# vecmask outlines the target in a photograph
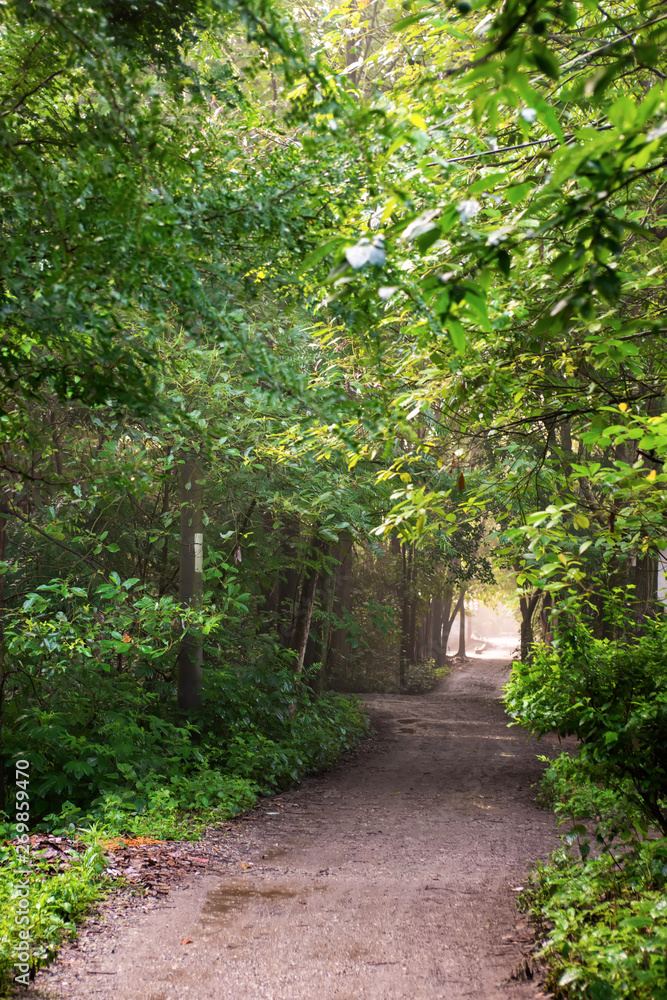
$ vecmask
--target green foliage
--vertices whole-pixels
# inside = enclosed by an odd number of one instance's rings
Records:
[[[68,870],[56,874],[38,862],[31,876],[32,937],[34,964],[45,964],[55,954],[64,935],[74,935],[76,923],[106,888],[100,874],[106,866],[98,840],[116,835],[148,836],[160,839],[199,839],[209,827],[252,807],[260,797],[298,782],[306,773],[324,770],[364,735],[369,721],[358,702],[331,693],[316,699],[303,687],[298,691],[295,675],[285,670],[263,687],[256,677],[214,669],[215,681],[208,688],[201,727],[178,725],[165,716],[165,706],[152,694],[133,684],[83,685],[75,664],[70,665],[69,682],[80,687],[76,701],[64,699],[62,685],[55,689],[47,717],[28,710],[12,735],[34,767],[30,786],[36,826],[71,835],[78,829],[91,845],[81,858],[74,857]],[[5,848],[0,859],[0,901],[3,915],[0,924],[0,976],[13,964],[16,940],[11,903],[16,862],[14,848]],[[10,835],[9,823],[2,831]]]
[[[665,984],[665,953],[667,949],[667,840],[639,842],[631,852],[616,851],[583,861],[574,859],[566,850],[559,850],[548,864],[538,864],[533,873],[530,886],[521,897],[521,905],[529,910],[546,940],[539,953],[549,964],[548,986],[559,1000],[663,1000],[667,995]]]
[[[410,694],[424,694],[432,690],[435,686],[439,677],[442,676],[443,668],[438,669],[433,659],[426,659],[413,664],[407,664],[405,668],[405,693]]]
[[[234,774],[226,774],[208,767],[201,767],[190,773],[178,772],[174,767],[168,776],[154,774],[131,789],[107,792],[93,811],[79,816],[79,822],[94,822],[110,833],[155,838],[161,840],[198,840],[209,825],[226,820],[254,806],[260,793],[256,784]],[[50,822],[60,823],[60,817],[51,816]],[[66,817],[71,825],[72,813]]]
[[[76,0],[20,2],[3,6],[0,148],[3,249],[0,283],[3,330],[0,375],[2,441],[41,436],[42,429],[33,412],[34,400],[54,399],[145,415],[170,408],[161,391],[161,346],[179,328],[187,338],[247,342],[247,319],[233,299],[252,267],[278,262],[300,228],[285,189],[298,190],[295,175],[306,164],[291,144],[279,148],[259,135],[255,155],[247,159],[247,132],[272,120],[247,84],[265,70],[270,52],[275,81],[305,76],[304,113],[316,68],[307,60],[294,26],[267,0],[181,0],[177,2],[101,0],[86,5]],[[230,249],[239,240],[245,244],[242,259]]]
[[[587,856],[591,848],[582,831],[582,820],[586,829],[589,820],[594,826],[595,839],[599,845],[610,845],[619,837],[628,840],[634,839],[637,832],[645,831],[646,819],[635,800],[633,786],[628,778],[613,788],[605,783],[608,779],[607,767],[581,755],[573,757],[567,753],[563,753],[553,760],[546,757],[540,758],[547,766],[542,777],[538,799],[541,804],[554,809],[561,825],[570,823],[572,829],[567,835],[573,842],[576,837],[581,853]]]
[[[623,626],[623,632],[613,639],[595,638],[591,632],[589,614],[585,607],[578,617],[571,607],[559,618],[558,637],[553,648],[539,647],[531,663],[516,663],[506,689],[505,701],[509,714],[521,724],[539,736],[553,731],[562,736],[576,736],[581,742],[581,758],[598,770],[605,783],[626,790],[631,785],[631,797],[642,810],[647,821],[667,830],[667,623],[663,617],[645,620],[639,637],[628,631],[634,625],[618,613],[618,605],[612,601],[611,612],[616,623]]]
[[[33,787],[41,816],[59,813],[63,801],[84,812],[91,808],[108,824],[113,815],[223,808],[229,816],[253,801],[260,783],[265,791],[297,781],[306,771],[324,768],[364,730],[363,718],[353,704],[329,694],[315,704],[288,665],[234,669],[216,664],[206,671],[205,702],[199,723],[178,721],[172,706],[177,641],[190,621],[198,623],[212,644],[218,631],[230,622],[231,605],[225,614],[191,610],[186,613],[170,599],[130,598],[129,592],[136,581],[114,580],[97,588],[93,604],[82,589],[53,583],[28,596],[6,630],[11,667],[7,713],[11,728],[4,743],[7,757],[29,754]],[[22,687],[30,684],[30,699]]]
[[[666,997],[664,969],[667,934],[667,838],[656,839],[654,827],[664,825],[666,789],[662,759],[664,753],[665,619],[644,621],[640,636],[631,636],[627,616],[613,598],[607,602],[607,622],[621,631],[622,639],[594,639],[585,615],[561,611],[555,649],[539,648],[531,665],[517,664],[507,687],[506,700],[512,716],[539,735],[552,731],[576,736],[583,742],[577,755],[563,754],[547,764],[540,791],[540,801],[553,807],[566,831],[563,845],[547,864],[538,864],[519,903],[530,911],[543,941],[539,953],[548,965],[547,984],[559,1000],[662,1000]]]
[[[310,11],[302,34],[267,0],[20,1],[3,7],[0,145],[2,227],[0,393],[3,663],[7,752],[30,752],[43,823],[78,823],[87,815],[116,829],[183,836],[328,762],[364,729],[357,707],[334,698],[316,699],[295,674],[294,627],[304,567],[320,575],[309,652],[327,668],[327,635],[348,633],[347,680],[393,684],[405,620],[421,624],[433,599],[509,570],[526,596],[557,595],[557,643],[516,668],[506,699],[517,720],[539,734],[554,730],[582,740],[580,758],[552,765],[549,780],[561,814],[594,821],[601,843],[650,823],[666,828],[667,706],[664,624],[650,619],[653,559],[665,545],[665,326],[666,21],[647,3],[543,0],[432,4],[399,0]],[[198,448],[205,474],[205,591],[201,610],[185,612],[177,602],[179,500],[175,488],[179,449]],[[176,648],[187,629],[204,634],[207,691],[202,712],[185,723],[173,710]],[[343,608],[333,575],[353,542],[374,553]],[[404,544],[404,575],[370,566],[391,534]],[[605,586],[631,596],[632,613],[625,618],[603,606]],[[435,672],[420,664],[408,668],[407,685],[424,689]],[[608,983],[601,971],[589,998],[602,1000]]]
[[[48,862],[33,858],[29,880],[29,924],[31,951],[30,965],[33,969],[47,964],[55,956],[63,939],[76,937],[76,925],[93,903],[103,895],[108,883],[101,877],[107,865],[101,845],[92,837],[83,853],[73,851],[65,871],[55,872]],[[18,902],[23,892],[18,885],[26,880],[18,871],[25,866],[24,855],[18,856],[14,847],[1,847],[0,852],[0,990],[13,978],[18,941],[16,917],[21,915],[18,909]]]

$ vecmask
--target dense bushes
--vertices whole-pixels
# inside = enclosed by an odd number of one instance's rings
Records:
[[[77,919],[102,890],[103,856],[98,844],[100,837],[127,834],[165,838],[197,838],[209,823],[222,821],[252,806],[260,796],[296,783],[304,774],[325,768],[364,734],[368,721],[357,701],[333,693],[315,697],[305,678],[296,676],[278,649],[253,664],[225,664],[216,631],[226,616],[212,613],[203,623],[209,644],[202,711],[184,722],[174,710],[174,649],[185,624],[173,601],[128,596],[136,581],[113,580],[90,599],[83,590],[55,583],[27,597],[21,610],[7,616],[5,640],[10,654],[6,702],[5,763],[24,758],[30,762],[31,830],[45,829],[81,835],[90,846],[82,858],[74,857],[67,871],[56,873],[38,864],[30,879],[32,963],[43,964],[56,951],[62,935],[73,931]],[[17,879],[15,849],[7,844],[0,856],[0,903],[7,920],[0,920],[0,980],[14,961],[16,934],[11,922]],[[6,844],[14,832],[9,823],[0,826]],[[7,811],[12,811],[12,783],[8,781]]]
[[[426,659],[418,662],[406,665],[405,672],[405,693],[410,694],[422,694],[431,691],[435,686],[439,678],[449,672],[446,668],[438,668],[433,659]]]
[[[667,626],[665,619],[646,620],[643,635],[635,639],[631,622],[626,623],[625,638],[606,640],[593,638],[584,613],[578,618],[571,612],[560,622],[557,641],[552,648],[540,647],[531,663],[516,665],[506,691],[506,705],[511,716],[539,736],[552,731],[562,736],[575,736],[581,743],[581,757],[597,767],[599,779],[615,789],[632,785],[631,794],[649,821],[667,833]]]
[[[639,842],[630,850],[609,852],[582,861],[566,849],[558,850],[549,864],[536,866],[530,887],[522,898],[522,905],[531,912],[546,940],[540,954],[549,964],[547,983],[558,998],[569,997],[586,1000],[665,1000],[667,993],[665,966],[667,949],[667,841]]]
[[[516,664],[506,690],[506,706],[515,720],[539,736],[552,732],[579,739],[576,755],[563,754],[547,767],[540,793],[567,825],[563,845],[546,865],[537,865],[522,902],[537,923],[542,936],[541,957],[549,963],[548,982],[556,997],[584,1000],[667,1000],[667,839],[659,834],[667,832],[667,624],[663,618],[645,621],[638,637],[635,623],[624,622],[614,594],[607,609],[623,637],[614,641],[594,638],[584,608],[575,614],[571,607],[560,615],[553,648],[537,647],[532,662]]]

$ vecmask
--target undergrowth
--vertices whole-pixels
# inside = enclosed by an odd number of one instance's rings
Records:
[[[540,954],[548,966],[548,984],[557,1000],[667,1000],[667,619],[663,614],[643,620],[639,629],[629,609],[625,590],[604,591],[604,618],[617,637],[613,640],[596,636],[596,609],[585,600],[554,609],[555,637],[551,646],[535,646],[530,662],[516,664],[506,689],[505,703],[512,718],[538,736],[552,732],[578,740],[576,755],[563,754],[547,767],[542,784],[541,799],[554,809],[565,829],[562,845],[546,864],[537,865],[522,903],[538,926],[542,940]]]
[[[29,941],[29,964],[31,972],[52,961],[65,937],[76,937],[76,926],[93,904],[98,901],[110,884],[103,874],[107,866],[103,850],[95,837],[81,855],[72,850],[70,863],[66,870],[57,872],[46,861],[32,859],[27,894],[21,889],[26,879],[21,870],[24,866],[14,847],[6,844],[0,850],[0,982],[4,993],[15,973],[19,973],[19,959],[23,933]],[[28,904],[24,912],[19,904],[26,898]],[[24,923],[26,913],[28,922]]]
[[[641,801],[629,780],[620,781],[614,788],[604,783],[605,768],[588,757],[563,753],[553,761],[542,757],[548,764],[542,779],[537,802],[554,810],[565,830],[561,845],[546,864],[539,863],[532,871],[529,884],[519,900],[519,906],[531,914],[542,942],[538,956],[548,967],[546,983],[557,1000],[667,1000],[667,840],[651,833]]]
[[[358,742],[367,729],[367,718],[358,700],[331,693],[318,696],[288,668],[279,665],[272,671],[217,668],[206,672],[204,709],[187,724],[172,715],[162,692],[140,687],[130,674],[113,678],[104,673],[88,686],[86,674],[94,669],[86,660],[47,704],[35,699],[7,733],[5,762],[23,758],[30,761],[31,832],[50,832],[76,838],[88,846],[80,856],[75,850],[65,871],[57,871],[39,859],[31,859],[28,897],[31,972],[50,961],[64,938],[76,934],[76,923],[110,886],[102,842],[118,836],[148,836],[158,839],[198,839],[207,828],[252,807],[260,797],[288,787],[310,772],[322,771]],[[17,958],[17,915],[22,916],[20,862],[11,840],[17,828],[8,822],[0,825],[4,845],[0,850],[0,989],[6,990],[14,976]],[[11,792],[13,775],[10,771],[7,784]]]
[[[667,841],[663,838],[656,841],[643,841],[583,860],[565,846],[557,851],[547,864],[538,864],[533,872],[530,885],[522,897],[521,905],[531,913],[544,940],[539,955],[548,965],[547,984],[557,998],[587,1000],[667,1000]]]

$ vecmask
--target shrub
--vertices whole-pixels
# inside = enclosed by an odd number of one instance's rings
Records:
[[[432,690],[436,684],[439,676],[434,659],[428,659],[412,664],[407,664],[405,671],[405,693],[412,694],[421,694],[426,693]]]
[[[50,584],[28,597],[22,609],[7,616],[5,633],[9,655],[4,760],[22,757],[29,759],[33,825],[71,835],[87,824],[106,837],[127,834],[167,839],[200,837],[206,827],[252,807],[260,794],[272,792],[299,781],[304,774],[325,768],[360,739],[367,727],[367,718],[357,700],[333,694],[317,697],[289,667],[289,660],[273,647],[258,665],[241,668],[208,664],[205,674],[203,710],[188,723],[179,719],[175,711],[174,667],[176,640],[185,627],[174,601],[131,597],[134,582],[115,579],[99,588],[93,599],[66,583]],[[33,957],[36,964],[44,964],[54,954],[64,934],[73,934],[76,922],[103,890],[101,851],[93,842],[82,858],[74,857],[67,871],[57,873],[38,862],[31,883]],[[17,862],[10,846],[0,856],[0,978],[11,967],[16,936],[9,917]],[[11,838],[12,828],[0,825],[0,834]],[[220,614],[205,621],[210,633]]]
[[[32,858],[29,885],[29,922],[31,956],[30,964],[33,969],[48,963],[56,953],[64,938],[76,936],[76,924],[104,891],[104,881],[102,875],[107,863],[99,843],[92,842],[81,856],[73,852],[68,869],[55,873],[47,862]],[[7,846],[0,849],[0,989],[14,976],[18,938],[15,920],[18,911],[19,885],[23,878],[17,870],[25,865],[23,859],[18,860],[15,848]]]
[[[648,821],[667,833],[667,625],[663,619],[645,620],[644,635],[613,641],[594,638],[584,619],[571,617],[560,624],[555,648],[538,647],[532,663],[516,663],[505,691],[505,701],[509,714],[518,722],[539,736],[555,731],[561,736],[575,736],[581,743],[580,757],[596,770],[599,780],[629,796]]]
[[[665,958],[667,951],[667,839],[645,841],[626,852],[603,853],[600,857],[576,860],[566,848],[557,851],[548,865],[539,864],[533,872],[530,885],[519,904],[529,910],[546,939],[539,954],[549,965],[547,984],[557,998],[586,1000],[667,1000],[667,981],[665,977]]]
[[[547,766],[542,777],[538,798],[539,804],[553,809],[562,825],[569,821],[573,829],[578,829],[583,821],[589,821],[598,846],[610,845],[619,837],[630,842],[646,830],[645,816],[636,803],[632,785],[629,779],[615,788],[608,787],[604,783],[606,768],[589,759],[563,753],[554,759],[539,757]],[[588,841],[582,840],[580,844],[584,856],[589,852]]]

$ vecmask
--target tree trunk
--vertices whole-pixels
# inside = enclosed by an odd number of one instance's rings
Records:
[[[431,602],[424,616],[421,621],[417,646],[416,657],[419,662],[423,660],[431,658],[431,650],[432,620],[433,616],[432,607],[433,602]]]
[[[522,618],[520,632],[520,654],[522,662],[526,662],[530,655],[530,651],[534,641],[534,635],[532,625],[532,617],[542,592],[538,589],[528,598],[524,596],[520,597],[520,607]]]
[[[416,552],[413,544],[411,558],[411,569],[410,588],[411,592],[409,630],[408,641],[408,662],[413,665],[417,660],[417,612],[418,596],[416,592]]]
[[[442,599],[438,598],[434,598],[432,602],[430,627],[430,639],[427,651],[427,658],[433,659],[437,666],[441,666],[442,654],[441,640],[442,636],[443,612],[444,603]]]
[[[648,554],[641,559],[637,559],[634,569],[634,581],[635,587],[634,596],[635,614],[637,622],[637,630],[641,634],[644,618],[654,615],[657,599],[658,567],[658,560]]]
[[[461,594],[460,605],[459,640],[457,656],[463,659],[466,659],[466,626],[465,603],[464,590]]]
[[[297,652],[297,657],[294,668],[296,674],[302,674],[309,635],[317,584],[319,574],[317,569],[307,568],[304,575],[295,618],[295,626],[292,647]]]
[[[443,621],[443,633],[442,646],[445,656],[447,655],[448,643],[452,627],[456,618],[459,613],[464,597],[464,591],[462,588],[453,610],[451,610],[451,598],[446,602],[450,611],[449,615],[445,614]]]
[[[183,455],[180,479],[180,562],[179,599],[186,607],[197,608],[201,606],[202,589],[203,551],[202,471],[200,457],[193,453]],[[189,629],[182,639],[178,657],[178,708],[185,713],[201,707],[202,664],[203,656],[202,636],[198,629]]]
[[[402,561],[401,566],[402,570],[400,590],[401,610],[401,643],[399,667],[399,690],[404,691],[406,683],[406,667],[412,660],[414,647],[413,638],[414,623],[412,614],[413,606],[411,599],[413,560],[413,547],[402,544],[401,549]]]
[[[336,574],[335,589],[332,616],[339,619],[351,608],[352,556],[353,541],[350,535],[340,540],[341,561]],[[341,675],[346,672],[349,653],[349,647],[346,628],[340,626],[331,630],[327,663],[327,673]]]
[[[336,570],[329,565],[328,570],[320,572],[319,587],[319,593],[321,613],[321,624],[312,643],[312,657],[309,662],[308,651],[306,658],[306,667],[319,662],[320,668],[314,686],[317,691],[321,691],[325,683],[327,664],[332,631],[332,615],[335,596]],[[338,555],[338,546],[333,558]]]

